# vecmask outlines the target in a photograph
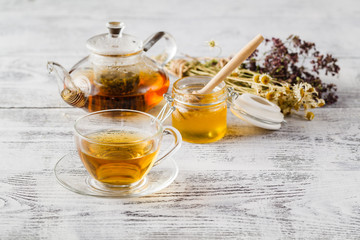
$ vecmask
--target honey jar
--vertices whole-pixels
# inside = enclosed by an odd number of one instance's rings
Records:
[[[227,122],[226,118],[227,114],[227,104],[226,102],[228,94],[225,83],[219,84],[210,94],[197,94],[196,92],[204,87],[211,79],[210,77],[200,76],[192,76],[179,79],[173,85],[172,94],[174,110],[172,114],[172,125],[179,130],[184,141],[195,143],[208,143],[217,141],[225,136],[227,128]]]

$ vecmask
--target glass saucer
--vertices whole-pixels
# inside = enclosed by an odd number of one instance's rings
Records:
[[[178,174],[178,167],[175,161],[170,158],[163,161],[158,165],[153,167],[144,179],[139,182],[134,186],[130,187],[116,187],[103,184],[97,181],[90,176],[84,167],[76,151],[67,154],[60,159],[55,166],[54,171],[57,180],[61,185],[69,190],[79,194],[100,197],[108,197],[127,198],[145,196],[161,190],[168,186],[174,181]]]

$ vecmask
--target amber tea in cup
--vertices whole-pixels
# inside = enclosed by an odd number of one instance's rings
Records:
[[[100,142],[101,144],[88,141],[83,141],[82,149],[78,149],[82,160],[87,167],[91,172],[93,177],[102,182],[115,185],[123,185],[132,184],[140,180],[152,166],[157,155],[158,151],[154,140],[150,140],[139,143],[128,143],[131,142],[135,142],[139,140],[147,138],[147,136],[135,131],[131,132],[117,131],[105,131],[96,133],[85,136],[89,139],[96,142]],[[121,145],[121,143],[126,143],[125,145]]]
[[[79,155],[85,167],[91,176],[98,181],[106,185],[122,187],[131,187],[142,181],[154,165],[178,149],[181,142],[181,137],[176,129],[169,127],[163,127],[157,119],[149,114],[138,111],[130,110],[107,110],[90,114],[78,120],[75,125],[75,139]],[[167,152],[163,157],[157,158],[164,133],[169,133],[173,135],[175,143],[172,149]]]

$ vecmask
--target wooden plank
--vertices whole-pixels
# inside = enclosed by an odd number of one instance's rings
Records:
[[[38,239],[57,238],[58,233],[67,238],[96,239],[100,238],[115,239],[121,238],[172,239],[191,239],[197,236],[203,239],[244,238],[259,238],[274,239],[280,237],[301,239],[305,238],[320,239],[328,239],[334,236],[345,239],[356,239],[360,237],[358,230],[360,226],[359,211],[360,207],[358,187],[360,183],[360,176],[357,171],[334,171],[330,173],[323,171],[241,171],[235,170],[223,171],[213,170],[195,171],[187,170],[181,172],[175,182],[166,189],[154,195],[136,199],[106,199],[81,196],[65,190],[55,182],[53,174],[50,170],[14,172],[0,175],[0,184],[3,192],[0,202],[2,202],[0,223],[2,235],[17,238],[25,237]]]

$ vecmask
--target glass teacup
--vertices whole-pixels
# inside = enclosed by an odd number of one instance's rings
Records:
[[[79,155],[83,164],[88,172],[98,185],[116,190],[136,188],[142,184],[152,167],[158,164],[163,160],[167,158],[178,150],[181,144],[181,135],[175,128],[166,126],[165,128],[158,119],[146,113],[133,110],[107,110],[92,113],[78,119],[75,124],[75,141]],[[157,157],[164,134],[171,134],[174,139],[174,143],[171,148],[164,153],[161,157]]]

